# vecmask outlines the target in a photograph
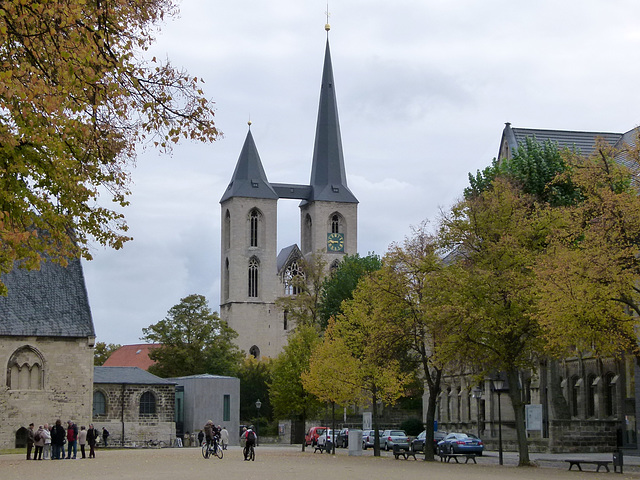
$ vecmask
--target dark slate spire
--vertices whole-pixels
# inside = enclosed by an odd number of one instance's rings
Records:
[[[359,203],[347,185],[338,114],[329,44],[327,40],[318,114],[311,178],[312,193],[307,201],[329,201],[353,203]]]
[[[249,130],[237,163],[234,173],[226,191],[220,201],[221,203],[233,197],[243,197],[269,199],[278,199],[278,196],[273,189],[267,178],[264,170],[254,141],[250,129]]]

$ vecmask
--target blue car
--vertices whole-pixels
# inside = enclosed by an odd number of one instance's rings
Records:
[[[448,454],[471,453],[479,455],[482,455],[484,447],[482,440],[475,436],[468,435],[464,433],[457,433],[450,433],[442,440],[438,442],[438,454]]]

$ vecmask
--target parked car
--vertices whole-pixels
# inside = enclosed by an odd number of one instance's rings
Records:
[[[410,447],[407,435],[403,430],[394,430],[390,429],[384,431],[380,439],[380,446],[387,450],[387,451],[391,449],[396,445],[397,445],[399,449],[408,451]]]
[[[363,430],[362,443],[362,447],[365,451],[368,448],[372,448],[374,447],[375,437],[375,430],[371,429],[372,430]],[[379,437],[382,438],[382,435],[383,431],[379,429]]]
[[[333,442],[334,440],[334,434],[332,429],[326,428],[325,427],[325,431],[318,438],[316,444],[319,446],[323,446],[328,442]]]
[[[426,430],[418,435],[411,443],[411,452],[423,452],[423,449],[426,436]],[[433,445],[433,449],[434,453],[437,453],[437,445],[439,441],[444,439],[448,432],[440,431],[434,431]]]
[[[315,427],[311,427],[305,435],[305,444],[313,446],[316,445],[318,438],[323,434],[327,427],[317,426]]]
[[[347,428],[342,428],[344,429],[340,430],[336,436],[336,447],[347,448],[348,446],[348,437],[349,429]]]
[[[475,435],[471,436],[464,433],[453,432],[446,435],[444,439],[438,442],[438,453],[474,453],[481,456],[484,448],[482,440]]]

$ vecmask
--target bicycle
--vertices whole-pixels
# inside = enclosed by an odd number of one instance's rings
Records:
[[[208,443],[205,441],[202,446],[202,454],[205,459],[207,459],[212,456],[216,456],[221,459],[223,458],[223,450],[219,445],[217,441],[215,441]]]
[[[245,460],[254,461],[255,461],[255,451],[254,446],[252,443],[251,445],[245,446],[244,451]]]

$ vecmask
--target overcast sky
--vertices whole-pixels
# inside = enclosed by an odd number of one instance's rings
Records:
[[[440,208],[450,207],[467,184],[468,173],[486,167],[496,155],[505,121],[516,127],[613,132],[625,132],[639,125],[640,3],[636,0],[537,0],[533,2],[506,0],[335,0],[330,2],[330,41],[348,184],[359,201],[359,254],[384,254],[391,242],[400,241],[421,221],[436,218]],[[195,292],[206,296],[213,310],[219,311],[220,251],[220,199],[229,182],[247,132],[248,119],[268,178],[272,183],[309,183],[325,41],[326,0],[182,0],[180,16],[164,24],[150,56],[168,57],[174,64],[205,80],[205,93],[216,102],[217,125],[225,137],[212,144],[181,143],[170,158],[151,150],[140,154],[133,176],[131,204],[125,211],[133,240],[118,252],[95,247],[93,261],[83,263],[98,341],[124,344],[139,343],[143,328],[161,320],[180,299]],[[298,200],[279,201],[279,249],[299,241]]]

